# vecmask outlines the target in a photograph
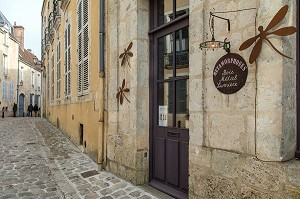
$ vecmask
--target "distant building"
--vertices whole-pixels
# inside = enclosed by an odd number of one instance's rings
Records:
[[[30,49],[24,49],[24,26],[17,26],[15,22],[14,27],[14,34],[17,39],[20,43],[19,52],[19,80],[18,84],[19,92],[18,90],[19,97],[18,106],[19,116],[25,116],[27,112],[27,108],[29,104],[35,105],[36,103],[40,108],[41,102],[40,103],[41,89],[41,64],[37,57],[33,53]]]
[[[10,23],[0,11],[0,108],[4,107],[11,112],[13,104],[17,102],[17,94],[16,90],[17,86],[17,82],[18,58],[18,53],[19,43],[12,33],[13,29]]]
[[[8,111],[12,111],[12,107],[14,103],[18,103],[18,116],[25,116],[27,111],[27,107],[30,103],[34,105],[36,104],[40,107],[41,83],[41,64],[37,57],[29,50],[24,48],[24,26],[17,26],[15,22],[14,27],[0,11],[0,103],[0,107],[7,107]]]

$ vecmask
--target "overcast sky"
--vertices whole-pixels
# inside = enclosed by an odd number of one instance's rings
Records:
[[[23,26],[25,30],[24,34],[25,38],[24,39],[25,43],[24,45],[26,49],[31,49],[35,55],[39,58],[41,57],[41,12],[43,0],[0,0],[0,10],[13,26],[15,21],[17,25]]]

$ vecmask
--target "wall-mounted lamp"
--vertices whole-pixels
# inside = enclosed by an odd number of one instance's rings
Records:
[[[223,18],[215,15],[211,12],[210,11],[210,16],[209,23],[210,31],[212,35],[212,39],[209,41],[201,42],[199,47],[202,51],[203,48],[212,49],[222,48],[226,51],[229,52],[230,50],[230,42],[226,42],[227,38],[226,37],[224,41],[216,41],[214,35],[214,17],[216,17],[227,21],[228,23],[228,31],[230,31],[230,23],[229,19]]]

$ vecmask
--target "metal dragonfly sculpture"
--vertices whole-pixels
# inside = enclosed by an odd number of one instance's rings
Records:
[[[122,67],[125,63],[126,62],[127,62],[129,67],[130,67],[130,63],[129,61],[130,57],[133,57],[133,53],[131,52],[130,51],[132,47],[133,43],[132,42],[128,45],[127,49],[124,49],[124,52],[120,54],[119,59],[123,58],[122,59],[121,64]]]
[[[125,79],[123,79],[122,83],[122,87],[120,87],[118,88],[118,92],[116,96],[116,97],[122,106],[123,102],[123,98],[124,96],[126,100],[130,103],[130,102],[126,96],[125,96],[124,92],[129,92],[130,90],[129,88],[125,88],[124,90],[125,84]]]
[[[284,57],[292,59],[292,58],[287,56],[282,53],[277,49],[276,48],[267,37],[268,35],[287,36],[295,33],[296,32],[296,28],[292,26],[285,27],[275,30],[271,32],[267,32],[270,30],[278,24],[284,18],[287,13],[288,9],[288,5],[286,5],[280,9],[276,14],[268,25],[264,31],[263,26],[259,26],[258,29],[260,33],[254,37],[251,38],[242,43],[242,44],[239,49],[241,51],[246,49],[256,42],[252,50],[249,59],[249,63],[251,64],[256,60],[260,53],[262,47],[262,43],[264,39],[268,42],[275,51]],[[257,38],[258,40],[256,43]]]

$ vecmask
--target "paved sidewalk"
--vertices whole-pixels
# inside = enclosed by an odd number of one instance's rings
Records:
[[[97,170],[97,164],[84,154],[64,135],[46,120],[39,118],[16,118],[8,117],[0,120],[0,199],[15,198],[29,198],[34,199],[38,198],[47,199],[58,199],[62,198],[73,199],[90,199],[99,198],[108,199],[117,198],[124,199],[137,198],[141,199],[160,198],[172,198],[161,193],[156,197],[147,192],[139,187],[133,185],[107,172],[101,171],[100,174]]]

